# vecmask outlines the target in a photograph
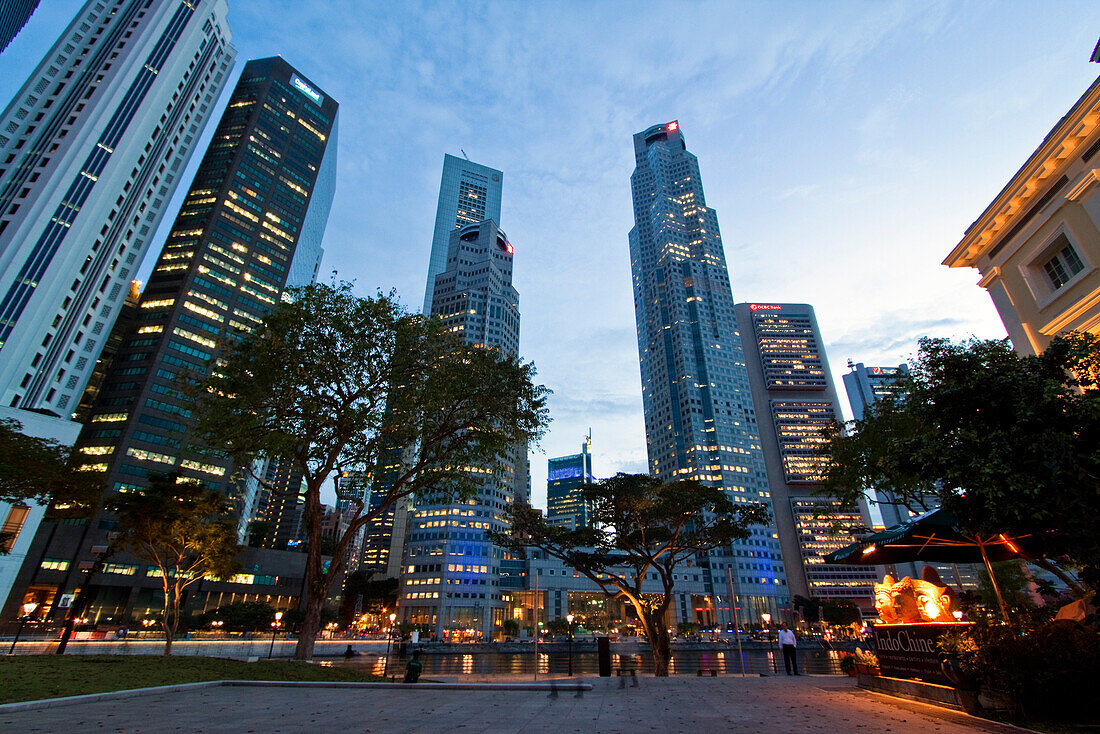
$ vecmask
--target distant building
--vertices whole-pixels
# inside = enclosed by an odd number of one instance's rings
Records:
[[[87,1],[0,114],[0,418],[19,420],[25,433],[73,445],[81,426],[71,420],[141,263],[231,71],[235,55],[226,18],[226,0],[148,2],[144,0]],[[5,600],[46,508],[35,504],[15,507],[0,502],[0,523],[18,529],[10,553],[0,556],[0,606]],[[0,23],[13,33],[23,24],[32,4],[4,2]]]
[[[39,0],[0,0],[0,52],[3,52],[11,41],[24,26],[38,5]]]
[[[574,529],[587,526],[589,522],[588,507],[584,497],[584,488],[595,481],[592,471],[591,436],[589,435],[582,446],[579,454],[548,459],[547,492],[548,501],[547,520],[549,524]]]
[[[423,312],[426,316],[432,313],[432,296],[435,286],[435,277],[446,270],[450,237],[454,229],[477,223],[487,219],[500,223],[503,172],[465,159],[445,154],[426,284]]]
[[[820,518],[824,510],[852,529],[870,526],[870,519],[857,510],[845,511],[834,500],[814,495],[827,459],[818,453],[825,440],[821,432],[833,421],[843,420],[813,308],[807,304],[741,303],[734,307],[739,323],[743,325],[745,357],[755,405],[760,413],[766,410],[767,420],[760,420],[760,435],[767,466],[771,497],[790,593],[810,598],[849,599],[870,610],[873,605],[874,567],[825,565],[822,556],[853,541],[851,537],[835,534],[833,522]]]
[[[862,363],[854,364],[849,361],[848,365],[851,371],[843,376],[843,381],[854,416],[857,420],[862,418],[867,407],[886,397],[894,397],[899,395],[897,380],[909,373],[909,367],[904,363],[895,367],[867,367]]]
[[[989,292],[1017,352],[1027,355],[1041,353],[1053,337],[1076,329],[1100,335],[1100,82],[1099,78],[1058,122],[942,262],[950,267],[975,267],[981,276],[978,284]]]

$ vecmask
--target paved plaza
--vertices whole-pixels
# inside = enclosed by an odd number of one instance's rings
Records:
[[[361,734],[440,732],[482,733],[667,732],[714,734],[721,732],[825,732],[829,734],[935,732],[939,734],[1006,733],[1020,730],[923,704],[900,702],[856,688],[852,679],[836,677],[776,677],[760,678],[639,678],[637,687],[620,688],[619,679],[586,679],[594,688],[578,697],[574,692],[499,690],[351,689],[238,686],[213,687],[4,712],[0,711],[0,732],[261,732],[265,734],[334,731]]]

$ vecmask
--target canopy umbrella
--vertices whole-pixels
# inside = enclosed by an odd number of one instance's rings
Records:
[[[839,564],[879,565],[921,561],[931,563],[984,563],[1004,618],[1008,622],[1007,610],[991,566],[991,562],[1032,557],[1021,545],[1029,539],[1030,535],[1010,538],[1003,533],[976,534],[962,530],[955,515],[944,509],[935,509],[903,523],[866,537],[855,543],[824,556],[825,563]]]

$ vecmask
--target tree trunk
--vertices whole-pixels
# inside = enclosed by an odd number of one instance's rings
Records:
[[[1029,559],[1031,563],[1044,570],[1054,575],[1064,582],[1078,599],[1083,599],[1089,593],[1071,577],[1062,570],[1045,558],[1036,558],[1034,559]]]
[[[671,656],[669,635],[664,623],[664,608],[651,612],[647,612],[643,618],[654,664],[654,677],[669,677],[669,665]]]
[[[317,593],[312,583],[309,588],[305,611],[294,655],[295,660],[310,660],[313,656],[315,641],[321,626],[321,611],[323,607],[326,592]]]

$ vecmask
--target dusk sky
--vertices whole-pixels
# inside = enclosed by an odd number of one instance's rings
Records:
[[[515,285],[520,294],[521,354],[538,365],[539,379],[553,390],[549,434],[531,457],[534,504],[545,506],[546,457],[575,453],[591,427],[596,475],[647,469],[627,234],[633,223],[629,177],[634,167],[631,135],[654,124],[678,119],[689,150],[699,157],[707,205],[717,209],[735,301],[811,303],[815,308],[839,391],[847,360],[893,366],[912,355],[921,336],[1002,338],[1006,334],[974,270],[949,270],[940,264],[965,231],[1100,71],[1087,61],[1100,33],[1098,2],[841,3],[563,2],[422,3],[339,0],[230,0],[230,21],[240,69],[247,59],[280,54],[340,103],[337,194],[328,224],[321,275],[354,280],[361,295],[395,288],[406,305],[417,310],[423,296],[443,155],[450,152],[505,171],[501,225],[515,246]],[[6,104],[82,3],[75,0],[46,0],[0,58],[0,96]],[[145,274],[159,251],[161,236],[148,255]],[[172,223],[184,186],[161,231]]]

